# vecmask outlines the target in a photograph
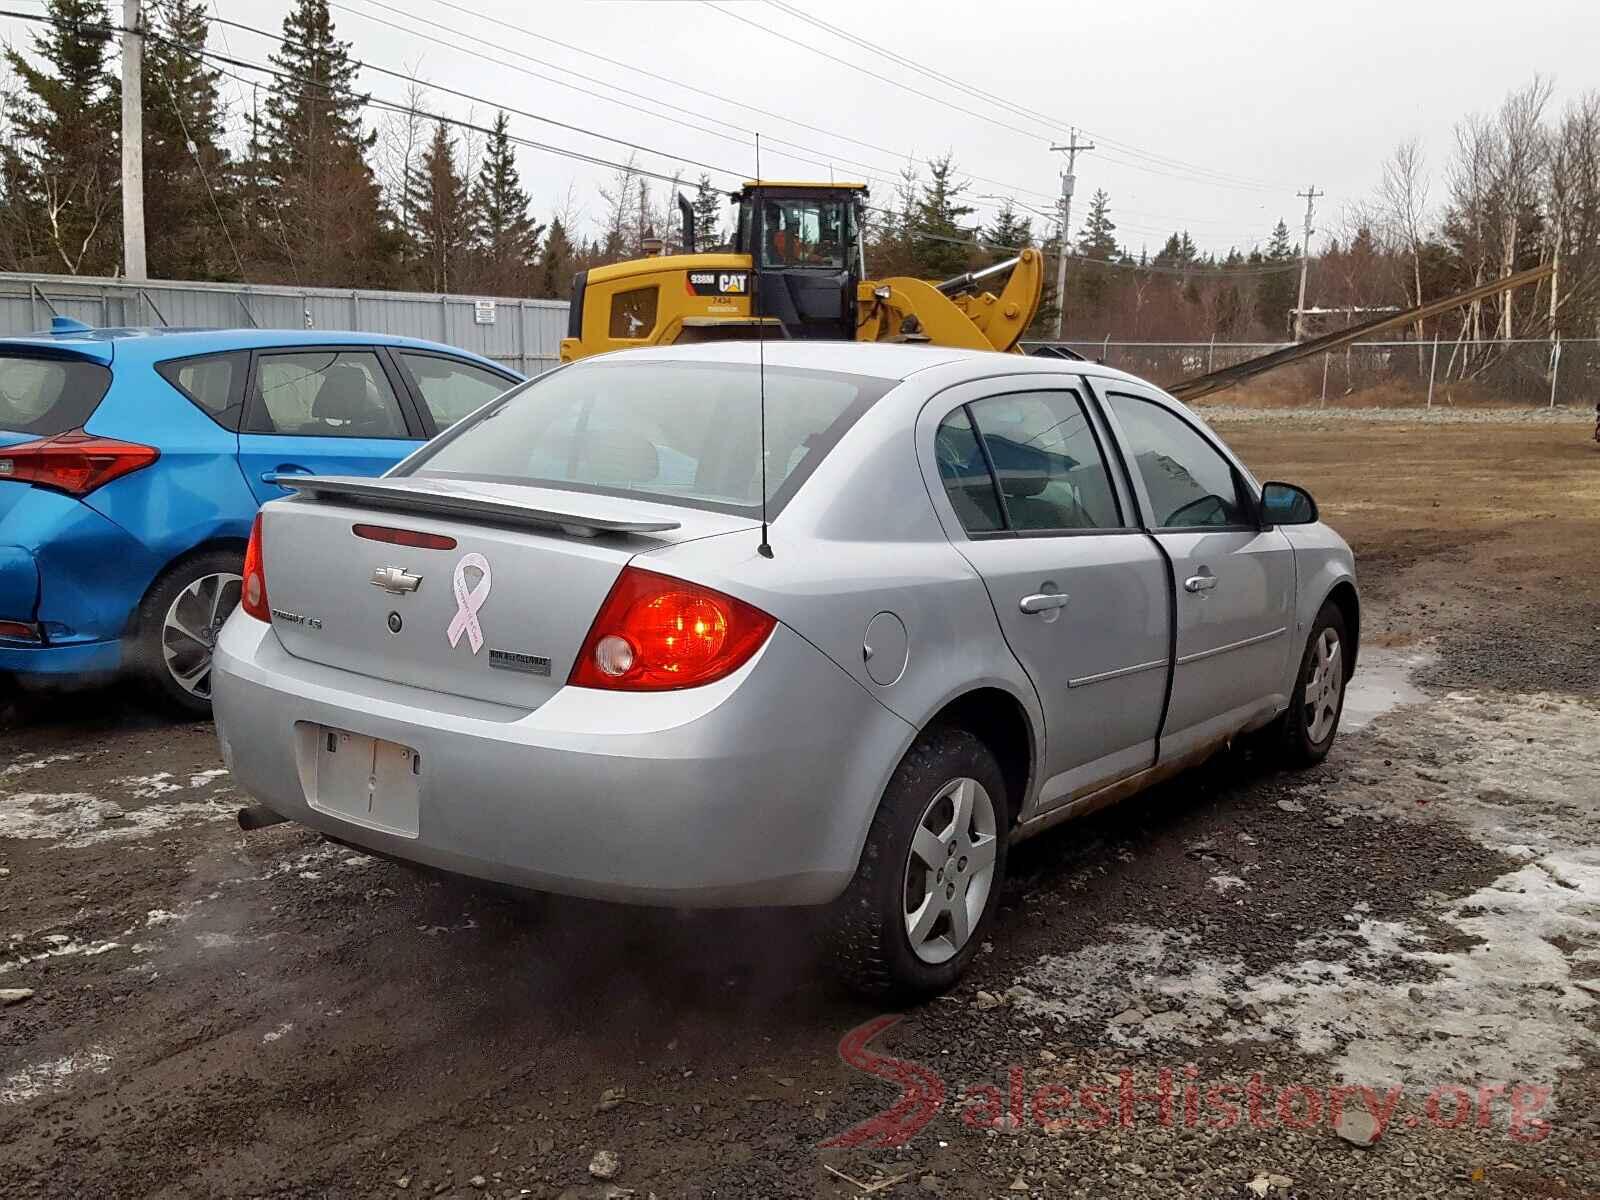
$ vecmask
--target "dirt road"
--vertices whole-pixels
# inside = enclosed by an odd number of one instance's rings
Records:
[[[1260,476],[1306,483],[1358,550],[1367,614],[1360,682],[1335,754],[1319,770],[1280,776],[1237,752],[1152,794],[1019,847],[994,937],[960,990],[884,1028],[846,1035],[880,1016],[823,983],[809,922],[793,913],[680,914],[487,896],[328,844],[291,825],[242,836],[209,726],[166,722],[121,692],[18,707],[0,736],[0,988],[33,992],[0,1010],[0,1195],[26,1196],[973,1197],[1016,1196],[1581,1196],[1600,1190],[1600,503],[1600,453],[1570,426],[1340,420],[1220,425]]]

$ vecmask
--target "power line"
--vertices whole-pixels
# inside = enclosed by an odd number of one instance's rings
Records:
[[[885,57],[940,83],[1056,131],[1069,128],[1066,122],[1024,107],[959,80],[945,72],[932,70],[892,50],[866,40],[778,0],[766,0],[774,7],[879,56]],[[1144,151],[1128,143],[1093,133],[1121,153],[1187,172],[1193,181],[1242,189],[1281,191],[1278,187],[1264,181],[1247,179],[1169,157]],[[836,57],[814,46],[806,45],[806,49],[855,71],[869,75],[893,86],[1032,138],[1039,135],[939,99],[899,81]],[[719,12],[775,36],[776,32],[725,9],[717,8]],[[1129,161],[1123,165],[1160,174],[1171,174]],[[709,7],[717,7],[709,0],[701,0]]]
[[[647,69],[636,66],[485,14],[464,8],[447,0],[435,0],[439,5],[461,12],[531,38],[550,43],[572,52],[726,104],[876,152],[902,157],[902,152],[799,120],[791,116],[758,107],[726,95],[716,93]],[[519,51],[508,51],[516,56],[642,99],[750,134],[754,131],[694,110],[690,110],[648,94],[621,88],[614,84],[535,57]],[[895,169],[840,157],[822,148],[790,142],[783,142],[764,134],[764,139],[826,156],[832,160],[814,165],[830,166],[834,163],[866,167],[870,170],[890,172]],[[464,34],[378,0],[364,0],[364,2],[439,29],[443,29],[482,44],[492,44],[471,35]],[[1048,198],[1048,194],[1016,184],[972,174],[973,180],[1005,188],[1014,192]],[[360,10],[332,2],[330,6],[383,24],[387,23]],[[928,166],[932,161],[912,155],[903,155],[908,161]],[[893,185],[894,179],[881,179],[876,181]],[[458,47],[451,47],[465,53],[475,53]],[[563,81],[549,80],[559,85]]]
[[[743,144],[756,130],[666,101],[656,96],[626,88],[520,51],[500,47],[474,35],[459,31],[380,0],[361,0],[366,4],[400,16],[435,30],[442,31],[563,73],[607,89],[623,93],[654,104],[735,130],[739,136],[708,129],[701,125],[645,110],[604,93],[596,93],[563,80],[554,79],[515,64],[448,42],[439,43],[458,52],[588,95],[713,136]],[[507,30],[556,45],[573,52],[701,95],[832,137],[887,154],[898,154],[892,150],[866,142],[738,101],[639,67],[634,66],[507,22],[468,10],[447,0],[436,0],[443,6],[487,20]],[[896,176],[895,168],[831,155],[829,151],[820,148],[769,137],[765,141],[824,156],[827,162],[788,153],[782,155],[793,160],[831,169],[835,163],[865,168],[863,176],[866,181],[897,187],[898,179],[872,175],[873,170]],[[416,31],[347,5],[333,2],[332,7],[386,27],[415,36],[423,36]],[[1049,198],[1047,194],[1006,182],[968,173],[968,179],[1005,188],[1016,193]],[[1153,236],[1163,236],[1172,230],[1165,227],[1159,229],[1129,224],[1127,229]],[[224,22],[265,37],[276,38],[272,33],[234,22]],[[908,160],[925,165],[932,165],[931,161],[911,155]],[[1174,218],[1174,228],[1192,223],[1186,218]],[[415,77],[402,73],[386,72],[413,81]],[[1258,242],[1260,234],[1250,233],[1245,237]],[[993,206],[978,205],[993,212]],[[494,103],[485,99],[481,103]]]
[[[290,81],[297,86],[315,88],[333,96],[342,90],[277,68],[192,46],[161,34],[147,31],[145,37],[173,46],[181,52],[197,58]],[[343,89],[343,96],[356,105],[435,121],[448,126],[490,135],[494,129],[474,122],[445,116],[384,98]],[[622,163],[512,134],[510,142],[563,157],[676,185],[683,180],[644,168],[632,163]],[[1186,268],[1117,262],[1067,254],[1071,260],[1108,268],[1148,271],[1159,274],[1191,275],[1201,271],[1216,275],[1263,275],[1296,268],[1294,263],[1276,267],[1233,269],[1198,266]],[[955,238],[913,226],[916,237],[986,250],[1023,248],[968,238]],[[58,26],[67,24],[49,15],[0,10],[0,16]],[[109,42],[127,30],[111,24],[75,25],[82,32],[98,34]],[[745,173],[730,168],[707,165],[707,169],[734,179],[742,179]],[[868,207],[871,211],[899,221],[901,215],[892,210]],[[501,108],[488,100],[463,93],[453,93],[478,103]],[[222,69],[225,76],[253,87],[253,83]],[[638,147],[677,161],[685,161],[667,152]],[[400,73],[363,65],[386,74],[409,78]],[[593,134],[603,139],[628,145],[605,135]],[[580,127],[553,122],[589,134]]]
[[[613,143],[636,151],[653,154],[707,170],[725,170],[704,162],[620,138],[495,101],[443,85],[427,84],[430,89],[475,103],[491,106],[545,124]],[[358,68],[407,82],[417,82],[413,75],[357,59],[351,59],[352,64]],[[225,24],[283,44],[287,40],[266,30],[239,22],[217,18]]]
[[[628,95],[638,96],[651,102],[734,129],[738,133],[726,133],[687,121],[672,117],[617,99],[613,96],[539,73],[514,63],[446,41],[438,41],[440,45],[484,62],[488,62],[542,81],[602,100],[715,137],[745,145],[753,132],[728,122],[660,101],[625,88],[619,88],[600,80],[516,51],[506,51],[516,57],[523,58]],[[398,14],[412,21],[488,46],[494,45],[473,35],[451,30],[446,26],[382,3],[377,0],[367,0],[377,6]],[[330,3],[330,8],[335,8],[370,22],[414,36],[429,36],[412,29],[342,4]],[[831,163],[795,156],[784,155],[798,161],[826,167]],[[261,30],[250,30],[268,38],[276,36]],[[803,150],[807,147],[781,142]]]
[[[631,147],[643,149],[634,143],[622,141],[594,131],[583,130],[582,127],[573,126],[552,120],[513,106],[509,106],[487,98],[474,96],[464,92],[434,84],[424,84],[423,86],[478,103],[500,108],[517,115],[558,125],[562,127],[591,133],[591,135]],[[562,86],[572,87],[588,95],[599,95],[559,80],[553,80],[510,63],[506,63],[475,51],[466,50],[457,46],[449,47],[476,58],[494,63]],[[224,25],[248,32],[282,45],[286,40],[268,30],[225,18],[215,18]],[[379,66],[363,60],[351,59],[352,63],[356,66],[412,83],[419,82],[413,74]],[[330,7],[335,7],[352,14],[396,30],[418,36],[417,31],[403,27],[382,19],[339,4],[331,4]],[[728,168],[718,168],[690,159],[686,159],[665,151],[656,150],[652,152],[675,160],[689,163],[707,170],[713,170],[739,178],[743,177],[742,173]],[[662,118],[677,124],[742,144],[744,139],[706,129],[702,126],[694,125],[668,117]],[[432,25],[437,28],[446,28],[424,18],[416,17],[383,3],[379,0],[365,0],[367,2],[392,11],[400,12],[409,19],[418,21],[426,25]],[[804,158],[794,155],[783,155],[800,162],[809,162],[816,166],[831,167],[830,163]],[[871,182],[879,182],[892,186],[895,181],[873,176],[869,171],[865,177]],[[718,120],[718,123],[727,124],[730,128],[739,129],[743,132],[753,134],[754,130],[744,130],[738,126]],[[648,115],[657,115],[619,101],[612,101],[638,111],[646,111]],[[682,182],[673,178],[672,183]],[[612,99],[602,95],[598,98]],[[556,70],[567,70],[556,66]],[[788,145],[796,145],[793,143],[780,143]],[[589,78],[580,75],[579,78]],[[543,61],[535,59],[532,61]]]
[[[298,86],[316,88],[330,94],[338,94],[338,89],[273,67],[185,44],[163,35],[148,33],[147,37],[167,43],[195,57],[291,81]],[[487,134],[494,132],[490,127],[428,111],[368,94],[346,91],[345,98],[360,106],[420,117],[450,126]],[[636,175],[671,183],[682,183],[681,176],[672,176],[523,137],[514,136],[509,139],[520,145],[606,168],[629,171]],[[729,168],[696,163],[667,152],[640,146],[559,122],[551,122],[585,134],[693,165],[705,165],[706,169],[734,178],[743,178],[743,173]],[[97,33],[109,42],[125,31],[119,26],[103,24],[73,26],[81,31]],[[61,25],[55,18],[46,15],[0,10],[0,16],[38,23]],[[498,107],[488,100],[462,93],[452,93],[477,103]],[[536,120],[550,120],[513,109],[506,109]]]
[[[248,284],[249,279],[208,175],[199,156],[198,148],[190,134],[170,79],[163,76],[163,82],[173,114],[177,121],[187,149],[206,190],[211,207],[234,259],[242,281]]]
[[[930,160],[879,145],[749,104],[603,55],[519,26],[474,12],[475,16],[522,35],[554,44],[575,53],[756,114],[870,150],[926,166],[933,165]],[[625,88],[519,51],[493,47],[518,57],[663,107],[737,130],[747,138],[756,131],[673,103],[659,97]],[[831,166],[836,163],[879,171],[891,176],[898,174],[898,169],[835,155],[826,149],[782,140],[763,135],[764,142],[787,146],[823,156],[829,161],[821,162],[800,158],[796,161],[811,161],[814,165]],[[378,0],[361,0],[368,4],[483,45],[495,46],[484,39],[461,32]],[[1017,193],[1047,198],[1048,194],[1016,184],[972,174],[972,179]],[[331,7],[395,28],[400,28],[362,11],[339,3],[329,3]],[[460,52],[474,55],[488,61],[497,61],[458,46],[451,46]],[[464,12],[469,11],[442,0],[436,1],[444,6]],[[535,75],[562,86],[572,86],[561,81]],[[876,180],[893,186],[894,178]]]
[[[1035,141],[1041,140],[1042,135],[1005,122],[930,94],[870,69],[848,61],[810,44],[805,44],[804,48],[810,52],[844,67],[858,74],[864,74],[941,106],[976,118],[992,125],[997,125]],[[700,0],[705,7],[775,37],[781,36],[773,30],[737,13],[721,7],[709,0]]]

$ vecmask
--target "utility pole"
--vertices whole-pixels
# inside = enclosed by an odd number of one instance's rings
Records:
[[[141,281],[147,278],[146,267],[142,140],[142,79],[143,25],[140,0],[123,0],[123,23],[121,69],[121,148],[124,273],[127,279]]]
[[[1316,190],[1315,185],[1311,185],[1306,192],[1296,194],[1300,197],[1305,198],[1307,202],[1300,269],[1298,300],[1295,312],[1294,340],[1297,344],[1302,340],[1309,252],[1309,240],[1313,232],[1314,200],[1326,194]]]
[[[1051,152],[1064,152],[1068,154],[1067,169],[1061,176],[1061,195],[1059,203],[1059,239],[1056,290],[1057,310],[1054,335],[1056,341],[1062,340],[1065,302],[1066,273],[1071,203],[1075,185],[1075,162],[1077,153],[1094,149],[1093,143],[1078,143],[1075,126],[1070,132],[1070,139],[1067,145],[1052,144]]]

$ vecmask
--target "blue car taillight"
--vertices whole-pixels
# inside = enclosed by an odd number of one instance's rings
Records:
[[[153,447],[88,434],[80,429],[0,449],[0,481],[25,482],[56,489],[79,498],[115,479],[154,463],[160,452]]]

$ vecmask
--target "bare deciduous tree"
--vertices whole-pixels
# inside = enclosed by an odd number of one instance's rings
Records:
[[[1592,91],[1571,101],[1551,137],[1547,170],[1548,204],[1551,226],[1550,257],[1558,266],[1552,283],[1549,313],[1550,336],[1600,336],[1600,91]]]
[[[1398,145],[1385,164],[1378,189],[1379,221],[1375,227],[1381,231],[1388,246],[1409,256],[1411,261],[1410,286],[1405,290],[1411,307],[1423,304],[1422,251],[1427,232],[1429,183],[1419,139],[1414,137]],[[1419,321],[1415,327],[1417,340],[1422,340],[1422,325]]]
[[[1516,269],[1519,241],[1525,223],[1536,209],[1549,144],[1543,124],[1543,115],[1553,89],[1552,81],[1536,74],[1527,87],[1509,94],[1496,117],[1490,164],[1496,222],[1490,226],[1499,241],[1500,276],[1510,276]],[[1499,327],[1501,339],[1509,341],[1513,335],[1514,295],[1508,291],[1502,295]]]

